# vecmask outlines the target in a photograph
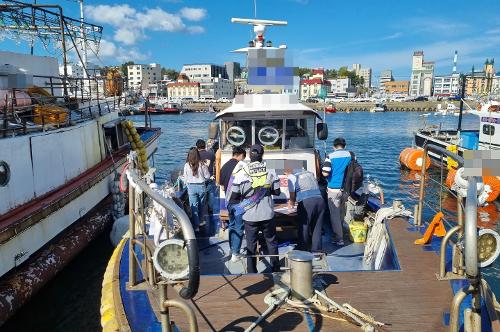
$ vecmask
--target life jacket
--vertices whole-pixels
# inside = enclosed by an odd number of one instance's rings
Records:
[[[245,197],[249,192],[243,194],[243,200],[239,203],[234,206],[234,212],[235,216],[243,215],[247,211],[252,208],[256,205],[265,197],[269,195],[269,190],[272,184],[268,182],[268,173],[266,165],[264,162],[252,162],[244,167],[243,170],[250,178],[251,188],[254,192],[250,197],[246,198]]]
[[[297,180],[297,201],[299,202],[312,197],[321,197],[321,194],[318,183],[313,173],[308,171],[304,171],[295,175]]]
[[[261,187],[265,187],[269,188],[271,183],[267,183],[267,178],[268,174],[266,164],[263,162],[252,162],[246,166],[243,170],[250,176],[251,182],[251,187],[254,189]]]

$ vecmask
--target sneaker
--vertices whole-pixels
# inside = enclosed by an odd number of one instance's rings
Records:
[[[231,262],[235,263],[241,260],[242,256],[239,254],[232,254],[231,257]]]

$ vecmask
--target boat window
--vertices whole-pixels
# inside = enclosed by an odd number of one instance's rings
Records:
[[[282,149],[283,125],[283,120],[266,120],[255,120],[255,143],[262,144],[265,150],[277,150]]]
[[[313,141],[315,133],[314,130],[314,121],[313,117],[308,119],[286,119],[286,128],[285,149],[291,149],[312,148],[314,143]]]
[[[483,126],[483,134],[493,136],[495,132],[495,127],[492,125],[486,124],[484,125]]]
[[[241,146],[244,148],[250,148],[252,143],[252,120],[239,120],[237,121],[231,121],[223,122],[222,135],[221,139],[223,144],[221,145],[224,150],[231,150],[235,146]]]
[[[9,183],[10,177],[10,169],[8,164],[4,161],[0,161],[0,186],[5,186]]]

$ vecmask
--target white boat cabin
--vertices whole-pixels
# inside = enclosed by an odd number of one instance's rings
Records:
[[[260,144],[264,146],[264,160],[269,168],[276,170],[277,175],[281,178],[282,194],[280,198],[288,198],[288,192],[285,171],[291,171],[305,169],[310,171],[319,177],[319,154],[315,147],[315,136],[323,140],[327,138],[328,130],[320,115],[314,110],[298,102],[297,95],[273,94],[238,95],[231,106],[217,115],[211,129],[211,138],[219,140],[220,161],[218,167],[225,164],[232,156],[232,150],[234,146],[240,146],[246,149],[248,158],[248,151],[253,144]]]

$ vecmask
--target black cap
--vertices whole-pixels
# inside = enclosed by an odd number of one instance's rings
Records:
[[[252,144],[250,151],[253,152],[255,151],[258,155],[263,155],[264,151],[264,149],[262,145],[258,144],[254,144],[253,146]]]
[[[232,151],[233,155],[246,154],[246,152],[244,148],[240,146],[234,146]]]
[[[204,140],[200,139],[199,138],[196,142],[196,147],[199,149],[204,149],[206,148],[206,144]]]
[[[333,142],[333,146],[336,147],[334,146],[339,146],[339,145],[343,147],[347,146],[346,145],[346,142],[344,138],[340,137],[336,138]]]

